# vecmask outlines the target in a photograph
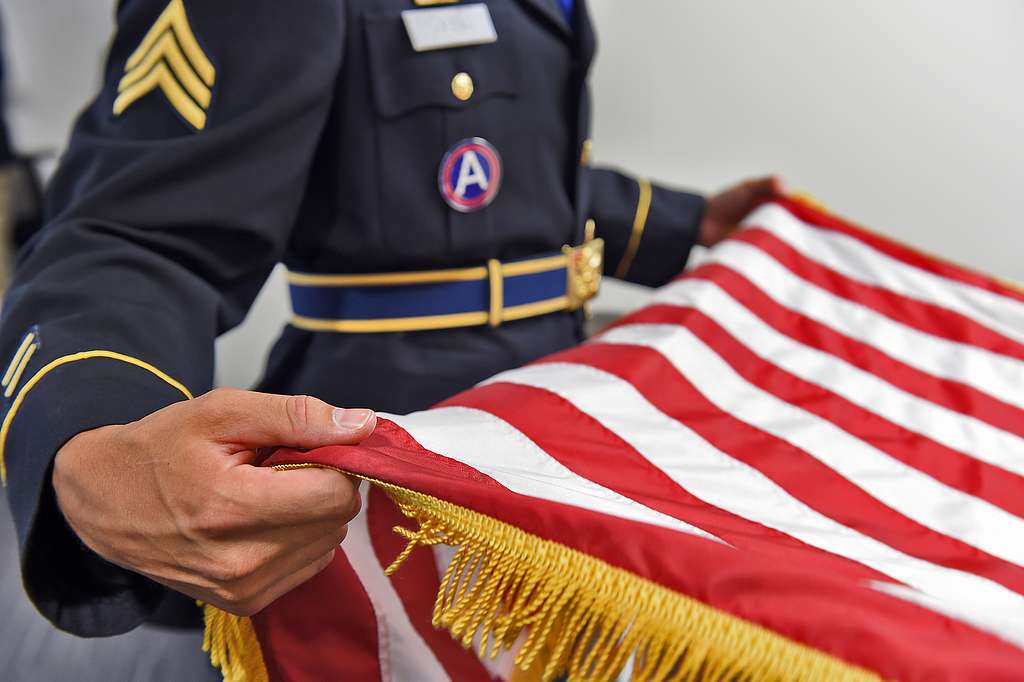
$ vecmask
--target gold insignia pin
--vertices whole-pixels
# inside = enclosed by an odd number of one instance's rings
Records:
[[[124,75],[118,85],[119,94],[113,105],[113,113],[119,116],[133,103],[158,87],[176,111],[196,129],[204,129],[206,122],[206,112],[211,102],[211,89],[215,81],[216,72],[214,66],[200,46],[188,22],[183,0],[171,0],[125,64]]]

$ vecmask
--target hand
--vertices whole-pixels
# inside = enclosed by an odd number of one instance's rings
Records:
[[[712,247],[738,228],[739,222],[761,201],[785,194],[784,184],[777,176],[770,176],[746,181],[728,188],[708,200],[700,227],[698,241],[701,246]]]
[[[257,466],[260,449],[278,446],[309,448],[334,444],[356,444],[368,436],[377,424],[373,411],[360,409],[338,410],[317,399],[303,396],[287,397],[222,388],[191,401],[174,404],[131,424],[98,428],[75,436],[57,453],[52,479],[61,511],[82,541],[100,556],[186,594],[239,615],[251,615],[327,567],[361,503],[352,479],[335,471],[315,468],[278,471]]]

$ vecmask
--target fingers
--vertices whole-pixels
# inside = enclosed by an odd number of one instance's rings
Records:
[[[148,574],[152,578],[195,597],[215,604],[234,613],[252,613],[258,611],[289,589],[309,578],[321,569],[310,572],[310,566],[328,561],[347,534],[347,525],[334,519],[324,519],[293,524],[266,524],[250,519],[250,526],[237,526],[227,538],[218,531],[206,539],[205,550],[195,555],[175,570]]]
[[[345,511],[334,516],[321,516],[321,511],[294,505],[286,512],[275,515],[258,503],[241,523],[218,524],[202,533],[189,533],[195,538],[204,542],[205,550],[194,555],[178,569],[149,576],[179,590],[232,612],[246,615],[257,612],[278,597],[322,570],[347,534],[346,522],[359,510],[357,491],[353,490],[353,497],[344,497],[340,505]],[[291,478],[283,474],[321,474],[325,481],[339,481],[351,488],[348,477],[333,472],[318,470],[284,472],[238,467]]]
[[[786,189],[780,177],[776,175],[770,175],[746,181],[743,185],[751,201],[756,201],[786,194]]]
[[[315,562],[339,547],[347,534],[347,527],[333,525],[314,540],[304,545],[287,549],[279,548],[273,557],[265,563],[244,583],[248,590],[253,594],[266,592],[310,564]]]
[[[262,610],[280,597],[319,574],[329,566],[333,560],[337,549],[333,548],[326,553],[319,556],[313,561],[286,574],[278,580],[261,589],[253,590],[242,587],[231,587],[213,590],[207,593],[194,594],[191,590],[187,592],[224,610],[239,616],[250,616]]]
[[[258,610],[271,601],[308,578],[308,567],[329,559],[345,537],[347,528],[343,525],[324,526],[315,538],[304,544],[270,548],[261,543],[253,549],[257,555],[270,550],[271,556],[252,571],[225,585],[224,593],[232,597],[241,606],[248,604],[248,608]]]
[[[237,467],[231,472],[240,482],[240,496],[252,511],[251,522],[272,527],[285,526],[297,527],[305,524],[329,521],[340,526],[349,522],[358,512],[361,504],[356,484],[349,476],[330,469],[310,468],[279,471],[267,468]]]
[[[291,574],[267,589],[254,604],[248,605],[249,613],[239,615],[251,615],[261,610],[280,597],[306,582],[325,570],[333,562],[337,549],[333,549],[314,562]]]
[[[192,402],[198,418],[202,420],[212,436],[221,442],[255,450],[263,447],[284,446],[302,449],[309,449],[329,445],[355,444],[366,438],[376,426],[376,416],[371,410],[337,408],[315,398],[307,396],[285,396],[219,388]]]

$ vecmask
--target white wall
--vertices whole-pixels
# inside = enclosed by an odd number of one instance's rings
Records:
[[[1024,280],[1024,235],[1018,218],[1024,211],[1020,169],[1024,167],[1024,4],[1018,0],[859,0],[855,2],[714,0],[590,0],[601,44],[593,75],[596,159],[683,186],[710,191],[747,175],[775,171],[846,216],[938,254],[1010,278]],[[32,148],[62,145],[68,119],[95,90],[99,56],[113,16],[106,0],[1,0],[15,80],[15,133]],[[220,380],[233,385],[248,385],[260,371],[264,346],[274,337],[287,311],[282,282],[275,278],[245,325],[219,343]],[[633,288],[608,287],[599,308],[621,310],[644,300]]]
[[[697,2],[674,0],[592,0],[592,11],[600,33],[599,56],[593,79],[596,103],[594,152],[598,160],[620,163],[660,178],[710,191],[747,174],[775,170],[843,215],[942,255],[1004,276],[1024,280],[1024,185],[1024,4],[1018,0],[867,0],[845,1],[798,0]]]
[[[50,153],[42,169],[49,174],[55,162],[56,156],[65,143],[71,121],[98,89],[102,63],[114,24],[113,2],[105,0],[0,0],[2,19],[8,105],[7,116],[12,135],[22,152]]]

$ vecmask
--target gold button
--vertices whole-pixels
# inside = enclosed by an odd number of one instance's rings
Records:
[[[592,139],[589,138],[584,140],[582,144],[580,159],[580,165],[587,166],[591,163],[591,158],[593,143]]]
[[[451,82],[452,93],[458,100],[463,101],[469,100],[474,91],[474,86],[473,81],[469,74],[465,72],[459,72],[453,78]]]

